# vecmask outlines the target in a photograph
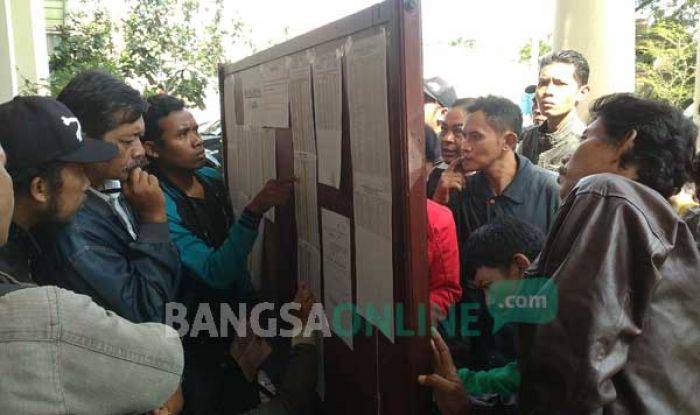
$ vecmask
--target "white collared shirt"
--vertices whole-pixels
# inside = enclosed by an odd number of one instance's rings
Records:
[[[91,187],[88,190],[106,202],[121,221],[134,240],[138,239],[135,230],[135,225],[133,221],[133,217],[129,212],[129,207],[121,198],[121,191],[112,193],[104,193],[101,191]],[[109,180],[101,187],[103,190],[110,189],[121,189],[119,181],[113,180]]]

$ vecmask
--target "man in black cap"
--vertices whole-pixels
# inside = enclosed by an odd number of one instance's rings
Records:
[[[89,184],[86,201],[71,222],[63,226],[43,227],[40,240],[44,253],[37,271],[37,280],[42,284],[57,285],[91,297],[98,304],[133,322],[164,322],[165,304],[174,298],[180,280],[180,257],[176,247],[171,242],[165,210],[165,202],[157,179],[140,168],[145,165],[145,152],[140,140],[144,130],[143,114],[148,106],[137,91],[105,72],[93,70],[81,73],[71,80],[57,98],[75,114],[88,135],[118,146],[118,155],[107,162],[89,164],[86,168]]]
[[[4,128],[0,140],[7,156],[6,168],[12,179],[14,188],[15,206],[7,244],[0,249],[0,271],[8,277],[21,282],[33,282],[32,274],[35,261],[39,256],[40,251],[32,232],[37,225],[53,222],[65,222],[70,220],[82,204],[89,183],[83,168],[85,163],[105,162],[115,157],[117,153],[116,146],[83,136],[80,123],[67,107],[54,99],[42,97],[17,97],[11,101],[0,105],[0,124]]]
[[[446,81],[439,77],[435,77],[424,80],[424,111],[425,123],[432,128],[437,135],[440,130],[440,123],[444,118],[448,110],[454,103],[457,98],[456,93],[453,87],[449,85]]]

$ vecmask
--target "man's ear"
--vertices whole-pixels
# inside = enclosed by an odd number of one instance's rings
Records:
[[[507,131],[504,135],[503,137],[505,142],[505,145],[509,147],[510,149],[515,150],[515,149],[517,145],[518,137],[515,133],[511,131]],[[505,146],[503,150],[506,150]]]
[[[617,147],[614,161],[617,165],[620,174],[627,177],[633,178],[636,174],[636,170],[635,166],[628,165],[624,165],[621,160],[624,154],[630,152],[634,148],[635,142],[637,136],[637,132],[634,128],[626,133],[620,141]]]
[[[619,142],[616,152],[616,160],[619,160],[625,154],[632,150],[635,144],[636,136],[637,138],[637,133],[636,129],[632,129],[625,134]]]
[[[49,201],[50,195],[49,183],[41,177],[35,177],[30,181],[29,190],[29,196],[35,201],[39,203],[46,203]]]
[[[590,91],[590,84],[586,84],[579,87],[576,99],[577,104],[578,103],[586,99]]]
[[[530,267],[531,261],[524,254],[520,253],[516,253],[511,260],[510,275],[511,279],[520,279],[528,268]]]
[[[155,159],[159,157],[157,149],[158,146],[156,145],[155,141],[143,141],[143,146],[148,157]]]

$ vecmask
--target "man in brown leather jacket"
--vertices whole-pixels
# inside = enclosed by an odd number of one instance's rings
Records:
[[[593,121],[584,132],[581,144],[560,173],[561,193],[564,201],[539,258],[529,272],[529,276],[547,276],[557,284],[559,309],[555,320],[543,325],[521,325],[519,334],[521,382],[519,397],[522,414],[700,414],[700,313],[700,256],[688,228],[666,200],[687,181],[695,150],[696,127],[677,110],[667,105],[625,94],[617,94],[599,98],[592,106]]]

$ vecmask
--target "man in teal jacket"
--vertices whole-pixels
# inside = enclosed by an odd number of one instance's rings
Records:
[[[204,146],[198,131],[198,124],[180,99],[166,95],[157,95],[149,99],[150,106],[145,116],[144,146],[151,163],[150,169],[159,179],[165,195],[167,214],[171,237],[179,251],[184,270],[177,300],[186,306],[189,326],[202,304],[209,304],[217,327],[220,320],[217,312],[221,303],[245,302],[253,292],[247,267],[247,258],[258,235],[258,226],[264,212],[274,206],[285,203],[293,188],[293,180],[270,180],[263,189],[246,207],[237,220],[234,216],[222,176],[217,170],[205,167]],[[238,413],[258,405],[256,389],[244,379],[238,367],[226,358],[231,339],[187,335],[183,340],[186,362],[183,388],[186,414],[201,414]]]

